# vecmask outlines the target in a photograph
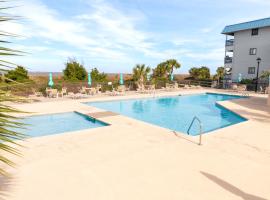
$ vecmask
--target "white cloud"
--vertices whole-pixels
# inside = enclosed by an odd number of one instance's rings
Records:
[[[209,60],[214,61],[222,61],[224,57],[224,48],[216,48],[218,49],[214,49],[207,52],[201,53],[200,51],[199,53],[193,52],[186,53],[185,56],[188,57],[203,61]]]
[[[76,48],[73,54],[76,54],[76,51],[87,51],[83,54],[90,56],[96,56],[102,58],[111,59],[122,58],[120,59],[131,60],[132,54],[129,56],[127,52],[134,52],[141,53],[147,56],[154,56],[158,53],[154,47],[154,43],[148,42],[153,36],[141,30],[135,24],[143,18],[141,17],[131,17],[114,8],[109,4],[103,1],[94,1],[96,2],[90,5],[94,12],[90,14],[84,14],[77,16],[70,16],[67,20],[55,10],[49,8],[39,0],[29,0],[22,6],[14,9],[14,13],[20,13],[25,19],[23,25],[17,24],[7,23],[5,28],[20,35],[26,35],[27,38],[35,38],[37,39],[44,38],[47,44],[52,44],[57,43],[59,49],[57,50],[55,55],[59,55],[59,50],[62,52],[61,55],[68,55],[67,51],[60,45],[68,45]]]
[[[64,63],[63,58],[74,56],[83,60],[91,60],[91,64],[104,63],[108,66],[111,62],[132,65],[143,59],[153,61],[174,58],[181,60],[182,56],[202,60],[214,60],[223,59],[223,54],[220,58],[220,53],[213,50],[207,53],[194,53],[182,47],[184,45],[197,44],[202,42],[199,40],[187,37],[171,37],[162,33],[155,33],[149,32],[143,29],[147,23],[147,19],[142,12],[138,11],[132,14],[127,11],[120,10],[103,0],[93,0],[84,10],[89,10],[74,16],[62,15],[58,11],[48,7],[40,0],[29,0],[24,2],[23,6],[13,9],[16,14],[18,13],[26,19],[20,24],[7,23],[4,28],[18,34],[26,36],[24,44],[30,44],[25,47],[21,45],[18,47],[34,54],[41,52],[45,52],[44,56],[37,58],[32,55],[28,58],[19,59],[24,63],[28,62],[37,67],[39,62],[49,64],[51,59],[53,63]],[[171,44],[165,47],[161,47],[162,42]],[[207,32],[210,30],[205,28],[201,31]],[[174,36],[178,36],[176,32]],[[57,57],[59,61],[56,61]]]

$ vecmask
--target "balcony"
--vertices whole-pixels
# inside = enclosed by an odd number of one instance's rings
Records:
[[[234,44],[234,39],[229,39],[231,40],[226,40],[225,46],[228,47],[229,46],[233,46]]]
[[[225,65],[226,64],[228,64],[232,63],[233,59],[232,57],[226,56],[224,60]]]

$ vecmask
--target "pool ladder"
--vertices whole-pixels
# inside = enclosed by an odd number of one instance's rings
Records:
[[[189,136],[190,134],[190,130],[196,120],[197,121],[199,122],[199,127],[200,125],[199,130],[199,145],[203,144],[202,143],[202,139],[203,129],[203,125],[200,119],[196,116],[195,116],[192,121],[189,127],[187,132]]]

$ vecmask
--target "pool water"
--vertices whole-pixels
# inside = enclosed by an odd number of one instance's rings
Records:
[[[23,129],[17,130],[23,133],[27,135],[27,136],[34,137],[49,135],[67,132],[100,127],[109,125],[102,122],[81,114],[74,112],[68,112],[70,113],[65,113],[45,115],[33,116],[22,119],[22,120],[19,121],[28,125],[24,126],[28,129]]]
[[[205,133],[224,127],[246,121],[246,119],[216,104],[217,101],[222,101],[234,99],[243,98],[239,96],[205,93],[207,94],[178,96],[157,98],[138,99],[104,102],[88,102],[87,104],[95,107],[114,112],[163,127],[180,132],[187,133],[192,120],[196,116],[202,121],[203,127],[203,132]],[[191,135],[195,135],[199,134],[199,123],[195,121],[189,132]]]

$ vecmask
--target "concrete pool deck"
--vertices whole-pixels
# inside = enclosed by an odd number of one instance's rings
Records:
[[[112,126],[29,139],[23,143],[26,148],[22,148],[23,158],[14,158],[18,165],[17,169],[10,169],[13,178],[6,180],[1,180],[0,195],[9,200],[44,200],[53,199],[78,200],[85,199],[106,200],[110,199],[121,200],[137,200],[148,199],[162,200],[166,199],[175,200],[195,200],[199,199],[212,200],[241,200],[259,200],[270,199],[270,144],[270,108],[266,104],[267,100],[266,96],[254,96],[254,97],[223,102],[218,102],[223,106],[249,119],[248,121],[214,131],[208,134],[203,135],[202,146],[197,145],[198,137],[192,137],[182,134],[175,134],[170,130],[133,119],[120,115],[99,115],[101,120],[110,124]],[[76,111],[87,114],[105,112],[103,110],[91,107],[80,102],[148,97],[152,95],[131,94],[127,96],[111,97],[94,97],[82,100],[72,100],[13,105],[19,109],[40,114]],[[160,96],[209,92],[217,92],[213,90],[180,90],[176,92],[163,92],[155,95]]]

